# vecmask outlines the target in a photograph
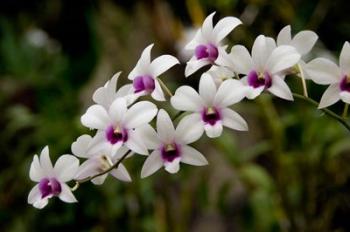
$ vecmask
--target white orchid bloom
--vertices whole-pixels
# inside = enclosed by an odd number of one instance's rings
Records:
[[[252,55],[250,55],[248,51],[244,46],[238,45],[232,47],[230,54],[223,54],[217,61],[218,64],[225,66],[237,73],[247,75],[241,79],[247,89],[247,93],[246,98],[253,99],[262,93],[262,91],[266,90],[278,97],[288,100],[293,100],[292,92],[284,80],[283,72],[292,67],[299,61],[300,55],[294,47],[287,45],[283,45],[276,47],[275,41],[271,38],[261,35],[256,38],[252,48]]]
[[[28,196],[28,203],[33,205],[35,207],[40,209],[44,207],[48,204],[48,199],[55,196],[59,197],[63,201],[69,203],[77,202],[77,201],[66,182],[67,182],[73,179],[79,167],[79,160],[75,157],[71,155],[62,155],[57,161],[54,167],[51,162],[49,155],[49,149],[47,146],[41,151],[40,158],[36,155],[35,155],[31,164],[29,176],[32,181],[38,182],[38,184],[33,187]]]
[[[301,56],[305,55],[310,52],[313,47],[315,44],[318,38],[318,36],[315,32],[308,30],[301,31],[298,33],[292,38],[291,31],[291,26],[287,25],[280,31],[277,37],[277,46],[285,45],[289,45],[294,47]]]
[[[180,166],[180,162],[198,166],[208,165],[208,161],[199,151],[187,145],[194,142],[199,139],[202,133],[197,127],[193,125],[191,121],[186,119],[182,119],[175,130],[173,123],[168,114],[165,110],[160,109],[157,118],[157,132],[149,125],[139,128],[142,133],[147,147],[153,151],[146,160],[141,171],[141,177],[144,178],[151,175],[163,166],[164,166],[166,171],[170,173],[175,173],[179,171]]]
[[[72,153],[76,156],[87,159],[80,167],[76,175],[75,179],[80,180],[90,177],[105,171],[110,168],[123,156],[129,151],[126,147],[122,146],[113,157],[109,146],[103,148],[103,147],[96,151],[96,149],[93,138],[89,135],[85,134],[77,138],[76,142],[73,142],[71,147]],[[112,169],[109,173],[99,176],[91,180],[94,184],[102,185],[109,174],[122,181],[130,182],[131,178],[127,170],[124,165],[120,163],[117,168]]]
[[[149,94],[157,101],[164,101],[165,99],[163,91],[157,78],[160,75],[175,65],[180,63],[174,56],[168,55],[163,55],[158,57],[151,62],[151,50],[154,44],[152,44],[147,47],[143,51],[141,56],[133,70],[132,70],[128,76],[128,80],[129,79],[133,81],[133,91],[137,96],[141,96]]]
[[[108,109],[114,100],[119,97],[124,97],[126,100],[128,105],[132,104],[137,98],[132,92],[131,94],[132,84],[127,84],[122,86],[121,88],[117,89],[117,83],[121,72],[117,72],[109,81],[106,82],[104,86],[99,88],[94,92],[93,97],[93,101],[98,104],[101,105],[107,109]]]
[[[235,75],[231,70],[226,67],[222,66],[213,65],[207,72],[209,74],[210,74],[214,81],[217,87],[219,87],[224,81],[228,79],[232,79]]]
[[[323,58],[317,58],[309,62],[306,66],[306,71],[312,80],[318,84],[326,85],[330,85],[326,90],[322,97],[318,108],[324,108],[329,106],[335,103],[340,100],[350,105],[350,46],[349,42],[345,42],[341,51],[339,59],[339,66],[327,59]]]
[[[112,152],[112,157],[116,153],[121,146],[124,145],[134,152],[145,155],[148,154],[147,149],[140,138],[136,129],[150,122],[157,114],[157,108],[155,104],[147,101],[140,101],[133,105],[128,110],[126,100],[123,98],[116,98],[107,111],[102,105],[94,105],[90,106],[85,114],[81,118],[82,124],[87,127],[98,130],[94,138],[95,142],[95,146],[111,146]]]
[[[176,110],[195,112],[185,117],[188,120],[192,122],[193,126],[199,127],[202,132],[206,132],[207,136],[212,138],[220,136],[224,126],[237,130],[243,131],[248,130],[247,122],[236,112],[228,108],[230,106],[242,100],[245,96],[246,89],[244,87],[242,83],[237,80],[230,79],[225,81],[217,88],[212,78],[208,73],[204,73],[200,79],[199,88],[199,94],[192,88],[188,86],[183,86],[177,89],[174,96],[171,99],[171,104]]]
[[[235,28],[242,23],[238,18],[234,17],[226,17],[222,19],[213,27],[213,18],[215,11],[205,19],[201,28],[197,32],[195,36],[184,48],[193,52],[193,56],[187,63],[185,71],[186,78],[195,72],[205,65],[214,64],[219,54],[225,48],[221,45],[221,41]]]

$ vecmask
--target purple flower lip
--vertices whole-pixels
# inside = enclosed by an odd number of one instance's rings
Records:
[[[339,85],[339,87],[341,91],[345,91],[350,92],[350,76],[344,75],[344,76],[341,81]]]
[[[161,156],[163,160],[163,161],[167,162],[171,162],[177,158],[181,156],[181,150],[179,145],[175,143],[171,143],[173,144],[167,144],[162,147],[161,148]]]
[[[209,44],[205,45],[198,45],[195,49],[195,55],[198,60],[202,59],[206,59],[205,58],[213,62],[217,59],[218,55],[218,50],[216,46],[212,44]]]
[[[61,184],[54,178],[43,178],[39,183],[39,189],[41,194],[41,198],[44,198],[48,196],[56,196],[60,194],[62,189],[61,186]]]
[[[126,129],[124,128],[109,126],[111,127],[108,127],[105,133],[106,135],[107,140],[112,144],[115,144],[119,142],[123,142],[123,143],[127,141],[128,139],[128,133]]]
[[[133,81],[134,92],[137,93],[142,91],[146,91],[148,93],[152,93],[155,88],[155,82],[151,75],[143,75],[141,76],[137,76]]]
[[[217,108],[213,107],[207,107],[209,108],[204,108],[201,115],[202,116],[202,120],[207,124],[214,125],[219,121],[222,119],[220,111]]]
[[[249,71],[248,78],[248,85],[253,87],[254,88],[258,88],[262,86],[266,87],[264,88],[266,89],[270,88],[272,84],[272,80],[271,75],[267,72],[262,73],[264,74],[259,74],[254,70],[250,72]]]

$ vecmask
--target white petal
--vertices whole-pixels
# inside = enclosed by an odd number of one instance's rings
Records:
[[[150,102],[146,101],[140,101],[142,102],[138,102],[132,106],[131,107],[126,113],[125,116],[125,125],[129,128],[135,128],[142,125],[149,123],[156,115],[157,113],[157,109],[156,105]]]
[[[154,44],[151,44],[145,48],[142,53],[141,56],[133,70],[129,73],[128,78],[128,79],[132,80],[136,78],[139,75],[150,74],[146,72],[150,71],[149,70],[151,61],[151,49],[152,49]]]
[[[231,52],[229,55],[229,57],[231,61],[232,66],[232,70],[234,70],[238,73],[243,74],[248,74],[253,68],[253,61],[248,51],[244,46],[240,45],[237,45],[232,47]]]
[[[115,97],[111,102],[111,103],[118,97],[123,97],[127,102],[127,104],[128,106],[132,104],[137,98],[137,97],[133,92],[133,85],[131,84],[126,84],[121,87],[120,87],[116,93]]]
[[[152,75],[154,78],[157,77],[175,65],[180,63],[179,62],[178,59],[173,56],[169,55],[162,55],[152,61],[151,65],[150,69],[151,68]]]
[[[55,173],[57,178],[62,182],[66,182],[72,179],[76,174],[78,170],[79,166],[79,160],[75,157],[71,155],[63,155],[61,156],[60,156],[55,165],[54,168]]]
[[[105,174],[100,176],[99,176],[91,180],[92,183],[96,185],[102,185],[105,181],[108,175],[109,174]]]
[[[43,150],[41,152],[40,157],[40,161],[41,167],[43,171],[47,175],[53,175],[53,166],[51,162],[51,160],[49,154],[49,147],[47,146],[45,146]]]
[[[202,28],[202,33],[204,38],[209,42],[214,42],[213,39],[214,39],[213,28],[213,17],[215,13],[215,11],[208,16],[206,18],[203,23]]]
[[[127,104],[125,99],[123,98],[119,98],[115,99],[109,108],[108,112],[111,120],[114,122],[121,122],[123,121],[127,111]]]
[[[211,62],[209,60],[205,59],[201,59],[197,60],[196,57],[192,57],[186,64],[185,71],[185,77],[187,77],[191,75],[198,70],[206,65],[211,64]]]
[[[341,77],[341,73],[339,68],[336,64],[329,60],[324,58],[317,58],[311,61],[305,66],[307,74],[312,80],[318,84],[331,84],[339,82]]]
[[[29,193],[27,201],[29,204],[33,204],[41,199],[41,194],[39,188],[39,184],[38,184],[34,186]]]
[[[115,95],[115,90],[117,85],[118,77],[120,76],[121,72],[117,72],[105,85],[105,86],[99,88],[94,92],[93,97],[92,96],[94,102],[105,107],[107,109],[114,99],[116,94]]]
[[[76,141],[72,143],[71,148],[72,153],[76,156],[83,158],[88,158],[90,154],[87,152],[89,147],[90,142],[92,141],[92,137],[89,135],[85,134],[78,137]]]
[[[338,84],[333,84],[329,86],[324,93],[321,98],[320,103],[318,107],[319,109],[327,107],[331,105],[332,105],[338,101],[339,101],[340,97],[340,89]]]
[[[38,182],[45,176],[45,172],[42,168],[40,164],[39,159],[37,155],[35,155],[31,164],[30,169],[29,175],[31,180]]]
[[[118,179],[122,181],[129,182],[131,182],[132,181],[130,176],[127,170],[123,164],[119,164],[117,169],[114,169],[109,173],[113,176]]]
[[[339,61],[340,67],[344,74],[350,75],[350,46],[349,42],[345,42],[341,51]]]
[[[215,123],[215,125],[206,124],[204,127],[206,134],[209,138],[214,138],[219,137],[222,133],[223,129],[222,122],[219,122],[219,121]]]
[[[259,35],[255,40],[252,49],[252,59],[257,70],[255,71],[261,71],[263,70],[268,57],[269,57],[267,45],[266,38],[264,35]]]
[[[242,23],[238,18],[234,17],[226,17],[218,21],[213,30],[213,33],[216,39],[215,42],[218,43],[225,37],[236,27]]]
[[[287,100],[293,101],[293,96],[291,91],[289,87],[282,78],[278,77],[279,76],[274,76],[272,79],[272,84],[270,88],[268,88],[268,91],[276,96],[281,98]]]
[[[340,91],[340,99],[344,102],[348,104],[350,104],[350,93],[346,91],[342,91],[341,93]]]
[[[264,90],[264,86],[263,86],[256,88],[254,88],[249,86],[247,87],[246,88],[246,97],[249,99],[254,99],[261,94]]]
[[[175,94],[171,99],[171,104],[175,109],[185,111],[197,111],[201,110],[204,105],[204,103],[202,99],[199,95],[192,87],[186,86],[182,86],[176,90]]]
[[[271,54],[276,47],[277,47],[276,44],[275,40],[271,37],[266,37],[266,41],[267,51],[268,54]]]
[[[104,130],[106,127],[110,122],[110,120],[106,110],[105,110],[103,106],[99,105],[93,105],[89,107],[87,111],[81,118],[81,123],[85,126],[89,128]]]
[[[211,106],[213,103],[216,93],[216,86],[214,81],[212,77],[208,73],[204,73],[201,77],[199,84],[199,92],[200,96],[203,100],[207,106]]]
[[[198,45],[206,42],[203,37],[201,30],[202,29],[198,29],[193,39],[186,45],[184,49],[187,50],[195,50],[195,49]]]
[[[94,176],[99,173],[100,163],[99,161],[100,157],[98,156],[96,156],[89,159],[82,163],[75,175],[74,179],[81,180],[90,177]]]
[[[164,163],[165,169],[168,172],[173,174],[178,172],[180,168],[180,164],[181,158],[179,157],[180,158],[176,158],[171,162],[166,162]]]
[[[158,101],[164,101],[166,100],[162,89],[158,81],[159,80],[155,80],[155,88],[151,94],[151,95],[153,98],[154,99]]]
[[[189,146],[186,145],[182,147],[182,153],[181,162],[184,163],[196,166],[203,166],[208,164],[208,162],[207,160],[200,152],[193,148]]]
[[[163,162],[161,158],[161,154],[160,154],[159,150],[154,150],[147,158],[144,164],[143,165],[141,172],[141,178],[143,178],[147,177],[151,175],[158,170],[163,166]]]
[[[248,125],[246,121],[237,113],[234,111],[230,109],[227,108],[222,110],[223,118],[223,125],[232,129],[242,131],[247,131],[248,129]]]
[[[204,131],[203,122],[202,122],[200,114],[196,113],[195,113],[188,115],[181,119],[181,121],[179,122],[175,132],[175,136],[176,140],[177,141],[183,144],[189,144],[194,142],[198,140],[202,135]]]
[[[303,55],[308,53],[312,49],[316,42],[318,38],[317,34],[312,31],[305,30],[300,32],[295,35],[290,45],[291,45],[296,48],[299,54]]]
[[[226,107],[241,101],[246,95],[247,91],[247,89],[241,82],[237,80],[229,79],[230,80],[225,80],[219,87],[216,95],[214,101],[214,105],[224,107]]]
[[[73,194],[70,189],[66,184],[62,183],[61,182],[61,186],[62,190],[60,194],[59,193],[59,198],[63,201],[67,203],[72,203],[77,202],[77,200]]]
[[[153,150],[159,147],[159,142],[160,144],[159,138],[155,130],[148,124],[145,125],[140,127],[139,127],[136,129],[142,138],[142,139],[144,143],[147,148]]]
[[[291,27],[292,26],[288,25],[284,27],[279,33],[277,37],[277,44],[278,46],[283,45],[289,45],[292,39],[291,38]]]
[[[266,63],[266,68],[270,73],[272,75],[276,73],[280,72],[293,66],[300,60],[300,55],[294,47],[286,45],[282,45],[273,50],[273,51],[268,59]]]
[[[169,115],[165,110],[161,109],[160,108],[157,118],[157,124],[156,122],[157,128],[157,132],[161,141],[166,143],[169,142],[174,139],[175,135],[175,131],[173,123]]]
[[[136,153],[143,155],[148,155],[148,151],[147,148],[144,143],[142,138],[137,130],[133,131],[129,131],[129,134],[128,139],[125,144],[128,148]]]

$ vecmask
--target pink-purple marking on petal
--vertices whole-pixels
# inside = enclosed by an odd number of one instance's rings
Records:
[[[161,156],[164,162],[171,162],[175,159],[181,156],[181,146],[175,143],[171,144],[167,144],[162,146],[160,150],[161,150]]]
[[[217,59],[218,55],[218,50],[216,46],[212,44],[209,44],[205,45],[198,45],[195,49],[195,55],[198,60],[203,59],[207,59],[212,62],[213,62]]]
[[[266,87],[264,88],[266,89],[270,88],[272,84],[272,80],[271,76],[268,72],[264,72],[263,76],[260,76],[255,70],[251,70],[253,71],[249,72],[247,79],[248,83],[248,85],[254,88],[258,88],[262,86]]]
[[[223,118],[222,117],[220,111],[220,110],[215,107],[207,107],[209,108],[204,108],[202,111],[201,116],[204,123],[209,124],[213,126],[214,125],[219,121]]]
[[[345,74],[341,81],[339,85],[339,87],[341,91],[345,91],[350,92],[350,77],[349,77],[346,75]]]
[[[143,75],[141,76],[137,76],[133,81],[134,92],[137,93],[142,91],[146,91],[148,93],[152,93],[155,88],[155,82],[151,75]]]
[[[111,144],[115,144],[119,142],[126,142],[128,139],[128,133],[126,129],[116,130],[115,129],[113,126],[109,126],[106,130],[105,132],[106,138]]]
[[[56,196],[60,194],[62,190],[60,182],[58,181],[54,178],[43,178],[39,183],[39,189],[41,194],[41,198],[44,198],[48,196]]]

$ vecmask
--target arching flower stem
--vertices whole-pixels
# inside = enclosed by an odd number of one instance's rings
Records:
[[[325,109],[319,109],[321,110],[326,114],[336,120],[340,123],[350,132],[350,126],[345,120],[345,119],[334,112],[328,109],[324,108]],[[293,96],[296,98],[301,99],[317,107],[319,104],[319,103],[312,99],[296,93],[293,93]]]
[[[347,119],[349,104],[347,103],[345,103],[343,112],[342,117],[342,118],[346,120]]]
[[[303,90],[303,95],[306,97],[308,97],[308,94],[306,82],[303,70],[300,65],[299,62],[297,65],[300,77],[301,77],[302,86]]]
[[[172,98],[173,94],[171,91],[166,85],[160,78],[157,78],[157,79],[159,82],[163,90],[167,93],[170,98],[171,96]]]

